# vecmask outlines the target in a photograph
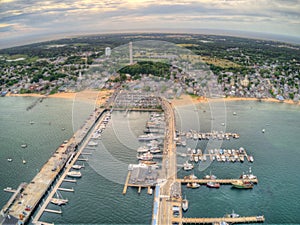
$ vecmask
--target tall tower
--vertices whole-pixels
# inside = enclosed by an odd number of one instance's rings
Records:
[[[130,61],[130,65],[134,64],[133,63],[133,59],[132,46],[132,42],[129,42],[129,53]]]

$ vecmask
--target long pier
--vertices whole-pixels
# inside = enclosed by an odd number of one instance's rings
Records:
[[[209,182],[214,182],[222,184],[231,184],[235,182],[242,181],[250,182],[254,183],[258,183],[258,179],[177,179],[177,182],[184,183],[192,183],[207,184]]]
[[[174,223],[193,224],[209,224],[225,222],[230,223],[261,223],[265,221],[265,220],[264,216],[254,216],[250,217],[244,217],[232,218],[228,217],[216,218],[173,218],[172,221]]]
[[[74,192],[74,190],[73,188],[69,189],[60,187],[63,182],[76,182],[76,179],[72,179],[72,180],[65,178],[67,177],[67,173],[69,172],[76,161],[80,159],[79,158],[82,153],[82,152],[88,144],[90,140],[90,138],[92,134],[97,128],[97,126],[94,126],[94,128],[90,135],[86,137],[84,142],[81,146],[80,148],[66,167],[63,173],[60,177],[56,184],[47,198],[43,203],[43,204],[37,213],[33,220],[33,224],[39,224],[39,221],[41,217],[44,212],[54,212],[46,208],[57,191],[58,190],[69,192]],[[103,116],[102,119],[100,119],[98,123],[101,123],[103,120]]]
[[[28,221],[38,204],[45,195],[51,186],[54,181],[65,167],[67,165],[68,169],[71,166],[70,161],[78,158],[81,152],[82,151],[77,151],[78,146],[82,145],[82,143],[86,138],[89,132],[102,115],[106,110],[104,107],[104,109],[97,108],[86,121],[82,128],[77,131],[68,141],[58,147],[56,150],[29,184],[23,187],[14,194],[14,195],[2,209],[0,219],[0,224],[6,224],[5,220],[10,220],[10,218],[15,218],[20,224],[24,224]]]

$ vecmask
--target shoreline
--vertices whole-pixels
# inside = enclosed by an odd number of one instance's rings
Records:
[[[300,102],[294,102],[294,101],[289,99],[289,100],[280,101],[274,98],[264,98],[262,99],[246,97],[245,98],[241,97],[235,97],[219,98],[215,99],[202,97],[203,96],[196,97],[192,97],[188,95],[185,94],[180,96],[180,98],[171,100],[171,103],[175,106],[183,106],[202,103],[213,102],[218,102],[225,101],[223,102],[238,101],[258,101],[267,102],[282,103],[294,105],[300,105]],[[52,95],[45,96],[45,95],[33,93],[23,94],[13,94],[9,93],[5,96],[10,97],[39,97],[52,98],[73,99],[75,98],[77,94],[90,94],[95,95],[93,94],[99,93],[99,97],[103,97],[103,95],[111,94],[114,91],[110,90],[95,91],[93,90],[85,90],[87,91],[75,92],[66,92],[56,93]]]

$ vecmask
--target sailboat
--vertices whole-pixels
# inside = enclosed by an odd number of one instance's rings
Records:
[[[52,198],[51,200],[51,204],[52,203],[56,205],[60,205],[58,206],[63,205],[69,202],[68,201],[67,199],[63,199],[60,193],[57,191],[56,194],[56,198]]]

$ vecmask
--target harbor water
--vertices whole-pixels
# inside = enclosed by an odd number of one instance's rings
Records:
[[[217,189],[212,189],[202,186],[198,189],[187,189],[184,185],[182,191],[189,201],[189,209],[183,217],[222,217],[226,213],[234,211],[242,216],[264,215],[266,219],[266,224],[300,224],[299,179],[300,111],[298,106],[285,104],[250,101],[239,101],[237,102],[226,102],[226,119],[222,125],[226,132],[235,132],[240,134],[240,138],[221,142],[222,148],[229,149],[245,148],[248,154],[254,155],[254,163],[229,163],[213,162],[204,170],[200,162],[194,170],[194,174],[200,178],[210,172],[220,178],[237,178],[251,166],[253,173],[259,178],[259,183],[251,190],[240,190],[232,189],[230,185],[224,185]],[[99,149],[86,156],[89,160],[81,170],[82,176],[76,183],[64,183],[64,187],[74,188],[74,193],[61,192],[62,196],[70,200],[68,204],[61,207],[63,215],[45,213],[40,220],[57,224],[151,224],[151,219],[153,196],[148,195],[145,189],[139,195],[136,188],[128,188],[126,195],[122,195],[123,183],[127,175],[126,166],[130,163],[137,163],[136,156],[136,149],[139,145],[136,137],[143,132],[144,126],[149,114],[138,112],[113,112],[112,118],[103,134]],[[25,109],[36,99],[29,97],[6,97],[0,99],[0,172],[0,207],[4,205],[12,194],[1,191],[7,187],[16,188],[22,182],[29,182],[61,143],[73,135],[74,123],[74,109],[72,100],[48,98],[30,110]],[[218,124],[211,125],[217,122],[216,115],[212,119],[211,105],[206,103],[195,106],[181,106],[176,109],[176,121],[178,129],[188,130],[192,129],[207,133]],[[188,140],[188,147],[205,149],[208,141],[200,141]],[[177,176],[181,177],[190,174],[179,168]],[[75,120],[84,120],[87,114],[79,113]],[[187,159],[178,155],[178,164],[183,164]],[[185,153],[187,148],[178,147],[178,152]],[[48,208],[58,209],[60,208],[49,204]],[[21,144],[26,144],[27,148],[21,148]],[[22,160],[26,160],[26,164],[22,164]],[[111,166],[107,161],[114,162]]]

